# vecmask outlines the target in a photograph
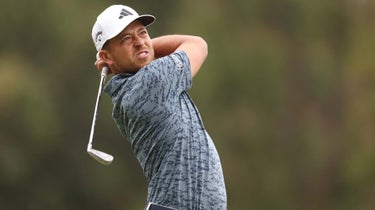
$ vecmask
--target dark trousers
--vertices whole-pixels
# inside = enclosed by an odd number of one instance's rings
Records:
[[[176,209],[175,209],[159,205],[153,203],[149,203],[145,209],[146,210],[178,210]]]

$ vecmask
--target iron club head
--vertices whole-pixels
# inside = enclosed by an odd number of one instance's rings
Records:
[[[101,151],[90,148],[88,148],[87,151],[89,154],[90,155],[99,162],[105,165],[106,165],[110,164],[113,160],[113,156],[109,154],[105,153]]]

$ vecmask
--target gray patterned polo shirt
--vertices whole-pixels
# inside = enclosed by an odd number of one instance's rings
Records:
[[[157,59],[141,69],[135,74],[119,74],[112,77],[103,90],[111,97],[114,106],[112,115],[120,131],[131,144],[132,149],[144,172],[148,183],[148,197],[146,201],[181,210],[211,209],[218,210],[226,209],[226,192],[223,174],[219,156],[212,140],[206,131],[197,108],[186,91],[192,87],[192,78],[188,56],[182,51],[178,51],[170,55]]]

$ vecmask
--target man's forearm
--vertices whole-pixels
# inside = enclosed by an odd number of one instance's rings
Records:
[[[199,70],[206,58],[208,53],[208,47],[206,42],[202,38],[197,36],[181,35],[167,35],[152,39],[152,43],[154,47],[155,57],[159,58],[170,54],[177,50],[181,50],[185,52],[189,59],[192,76],[194,77]]]
[[[172,53],[184,42],[190,39],[193,36],[185,35],[167,35],[158,37],[152,39],[152,43],[154,48],[155,53],[155,57],[158,58],[168,55]]]

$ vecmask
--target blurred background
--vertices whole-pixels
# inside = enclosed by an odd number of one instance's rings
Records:
[[[96,0],[26,0],[21,1],[2,1],[0,9],[0,210],[39,210],[43,209],[66,210],[95,210],[144,209],[147,192],[145,179],[127,141],[120,134],[111,118],[112,105],[108,96],[103,95],[96,127],[94,146],[115,156],[115,160],[110,166],[103,166],[91,158],[86,151],[99,81],[99,74],[94,66],[96,52],[91,39],[91,28],[98,14],[111,4],[127,4],[140,12],[156,15],[157,21],[148,28],[152,37],[168,34],[192,34],[202,36],[209,44],[209,56],[195,80],[190,94],[196,103],[221,156],[228,193],[228,210],[254,209],[261,210],[285,209],[356,210],[375,209],[375,81],[375,0],[257,0],[193,0],[185,1],[157,0],[102,1]]]

